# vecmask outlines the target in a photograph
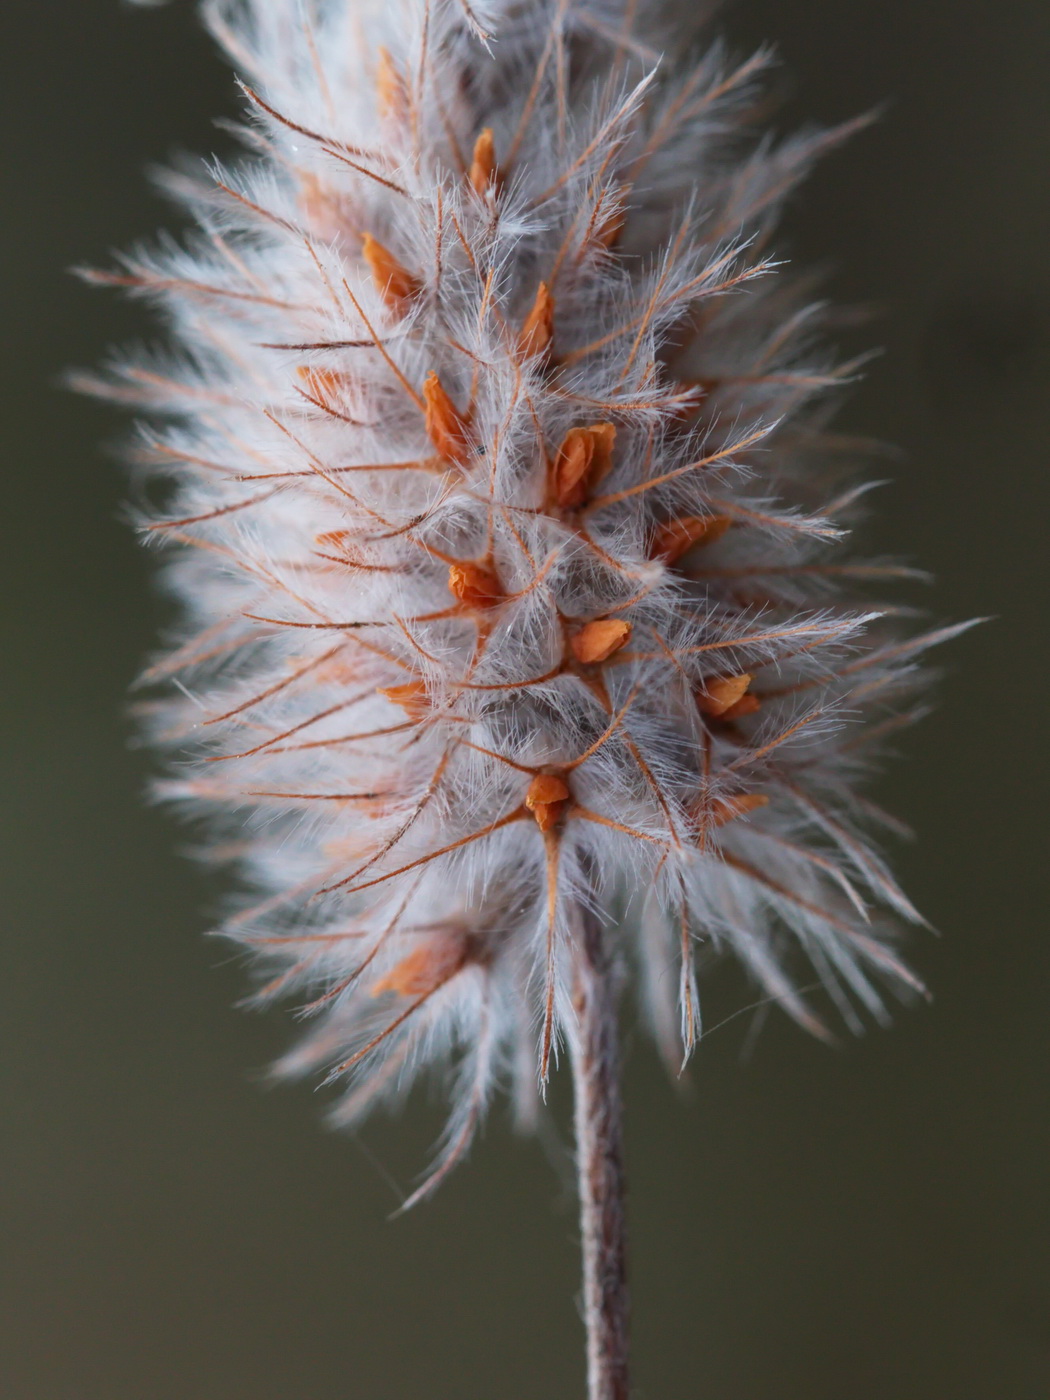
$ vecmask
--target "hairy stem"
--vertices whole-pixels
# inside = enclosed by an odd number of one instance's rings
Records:
[[[587,1340],[588,1400],[628,1400],[628,1301],[625,1236],[625,1184],[615,982],[599,921],[588,911],[580,909],[574,983],[576,1022],[569,1034],[575,1101],[575,1127],[583,1264],[583,1301]]]

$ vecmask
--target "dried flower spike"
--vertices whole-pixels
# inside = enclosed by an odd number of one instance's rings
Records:
[[[918,987],[897,955],[895,918],[917,918],[865,832],[876,809],[856,795],[883,738],[913,716],[920,652],[959,629],[905,637],[892,610],[853,597],[854,580],[890,582],[910,571],[842,553],[858,492],[826,423],[825,396],[842,375],[813,339],[821,315],[768,252],[780,203],[799,177],[851,128],[757,141],[748,133],[766,54],[735,64],[717,43],[700,56],[684,6],[671,30],[654,0],[393,0],[207,0],[207,20],[245,78],[251,153],[210,184],[177,183],[200,227],[188,250],[137,253],[100,279],[131,288],[165,309],[179,350],[169,368],[133,360],[114,369],[107,391],[153,416],[140,452],[168,490],[163,516],[142,523],[169,551],[169,582],[184,604],[185,636],[145,677],[162,688],[155,734],[177,757],[160,794],[210,817],[217,859],[236,849],[247,893],[224,931],[257,959],[261,1000],[304,998],[312,1028],[280,1066],[289,1075],[321,1070],[344,1089],[333,1116],[350,1123],[427,1066],[449,1075],[453,1112],[436,1166],[411,1199],[424,1197],[466,1152],[497,1084],[512,1079],[523,1118],[538,1114],[553,1047],[566,1045],[574,1076],[591,1400],[628,1395],[615,989],[627,978],[675,1072],[699,1035],[695,948],[737,955],[764,994],[810,1030],[823,1022],[801,987],[815,975],[849,1027],[886,1014],[884,994]]]

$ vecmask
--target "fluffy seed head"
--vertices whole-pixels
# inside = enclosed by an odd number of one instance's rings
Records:
[[[853,589],[909,571],[844,554],[843,536],[862,492],[848,483],[858,446],[826,431],[828,393],[849,373],[819,347],[822,311],[774,260],[770,239],[784,194],[847,129],[760,140],[749,131],[768,54],[738,62],[648,0],[383,0],[211,0],[205,14],[244,80],[248,156],[230,168],[169,177],[198,224],[186,247],[134,253],[110,276],[161,305],[173,326],[175,354],[116,365],[108,392],[149,412],[138,455],[167,484],[167,509],[144,527],[168,551],[168,583],[183,604],[183,636],[145,677],[168,690],[151,711],[155,735],[177,755],[162,795],[212,815],[216,856],[239,862],[248,892],[223,927],[266,969],[258,996],[304,998],[312,1029],[282,1066],[296,1073],[320,1067],[347,1085],[336,1114],[349,1121],[425,1064],[455,1065],[454,1118],[434,1181],[465,1148],[497,1080],[510,1077],[526,1116],[573,1005],[567,976],[575,900],[597,901],[671,1063],[692,1047],[698,1030],[697,952],[735,952],[767,996],[817,1030],[797,966],[808,961],[850,1025],[884,1010],[879,984],[909,988],[890,916],[916,917],[863,830],[881,815],[856,793],[881,739],[909,719],[917,653],[948,631],[903,640],[890,610],[854,600]]]

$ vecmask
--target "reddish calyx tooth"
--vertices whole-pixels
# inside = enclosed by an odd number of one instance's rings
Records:
[[[598,619],[588,623],[570,639],[570,645],[576,660],[583,664],[601,663],[623,648],[629,641],[632,631],[632,624],[621,619]]]
[[[429,703],[425,684],[420,679],[388,687],[379,688],[378,693],[401,708],[410,719],[421,719],[429,712]]]
[[[735,819],[767,805],[769,801],[768,796],[751,793],[716,799],[711,803],[707,813],[710,826],[721,827]]]
[[[732,522],[729,516],[691,516],[671,521],[661,527],[654,540],[652,553],[654,558],[662,558],[667,564],[674,564],[692,548],[711,544],[725,534]]]
[[[704,689],[696,694],[696,703],[701,712],[712,717],[723,718],[740,703],[745,696],[752,679],[750,673],[741,673],[736,675],[711,679],[705,682]]]
[[[427,375],[423,388],[426,431],[441,457],[460,466],[470,458],[473,442],[468,420],[457,408],[443,386],[436,372],[432,371]]]
[[[570,429],[562,443],[553,468],[553,496],[555,504],[564,509],[573,509],[583,505],[594,485],[611,469],[616,430],[612,423],[602,422],[596,424]]]
[[[554,310],[554,302],[546,283],[540,282],[534,303],[522,327],[518,343],[519,351],[524,358],[545,357],[549,354],[554,332],[553,320]]]
[[[462,562],[449,565],[448,588],[458,601],[471,608],[489,608],[503,600],[505,596],[500,579],[492,568],[470,562]]]
[[[370,234],[364,234],[362,251],[363,256],[369,267],[373,279],[388,309],[398,315],[405,315],[422,289],[421,281],[413,274],[382,244]]]
[[[372,996],[378,996],[386,992],[392,992],[405,997],[418,997],[430,994],[461,970],[468,960],[469,942],[463,933],[445,930],[429,937],[426,942],[402,959],[372,987]]]
[[[478,137],[473,150],[469,177],[470,183],[477,194],[482,196],[490,191],[497,195],[501,190],[505,180],[496,160],[492,128],[484,128]]]
[[[532,814],[541,831],[545,832],[553,828],[559,820],[570,798],[570,792],[566,783],[554,774],[539,774],[531,782],[525,797],[525,806]]]

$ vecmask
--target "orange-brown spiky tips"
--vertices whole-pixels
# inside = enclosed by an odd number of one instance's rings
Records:
[[[448,588],[458,601],[468,608],[483,609],[491,607],[503,600],[505,595],[499,578],[495,571],[487,566],[471,562],[460,562],[449,565]]]
[[[426,431],[440,456],[460,466],[467,461],[471,453],[472,439],[468,420],[458,409],[444,388],[436,372],[432,371],[427,375],[423,388]]]
[[[388,687],[379,688],[378,693],[402,709],[408,718],[415,720],[423,718],[430,710],[426,687],[423,681],[418,679]]]
[[[474,146],[469,175],[470,184],[479,196],[491,192],[497,195],[503,187],[503,177],[496,160],[494,138],[491,128],[485,128],[478,136]]]
[[[362,253],[377,287],[388,309],[398,315],[405,315],[422,289],[421,281],[413,274],[382,244],[371,235],[366,233],[363,240]]]
[[[532,814],[539,828],[543,832],[550,830],[558,823],[570,798],[570,791],[564,780],[553,774],[538,774],[530,784],[525,797],[525,806]]]
[[[562,443],[555,461],[553,471],[553,498],[556,505],[563,509],[574,509],[584,504],[592,488],[611,469],[616,430],[612,423],[602,422],[570,429]]]
[[[632,624],[621,619],[606,618],[590,621],[570,639],[570,646],[577,661],[585,665],[602,663],[626,646],[632,633]]]
[[[707,817],[709,824],[715,827],[721,827],[733,820],[768,805],[769,797],[760,794],[750,793],[715,799],[708,808]]]
[[[540,282],[533,305],[523,324],[518,343],[518,349],[523,358],[548,357],[554,333],[554,301],[546,282]]]
[[[715,542],[728,530],[732,522],[729,516],[712,515],[708,516],[688,516],[670,521],[661,526],[654,539],[652,553],[654,558],[659,558],[669,565],[673,565],[694,547],[706,546]]]
[[[379,47],[377,52],[376,85],[377,103],[381,117],[402,121],[406,120],[409,112],[409,94],[408,85],[404,75],[389,52],[385,47]]]
[[[463,933],[449,930],[439,930],[428,937],[420,946],[398,962],[371,990],[374,997],[390,991],[404,997],[422,997],[431,994],[458,973],[467,962],[470,948],[469,940]]]
[[[745,696],[752,679],[751,675],[746,672],[734,675],[710,679],[706,682],[703,690],[696,695],[696,703],[702,713],[716,718],[725,717]]]

